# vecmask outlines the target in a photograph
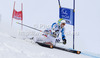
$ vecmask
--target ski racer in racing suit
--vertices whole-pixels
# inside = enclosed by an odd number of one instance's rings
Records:
[[[58,23],[53,23],[51,27],[51,28],[44,30],[44,32],[43,36],[45,36],[47,38],[43,40],[44,42],[51,45],[55,45],[57,43],[55,42],[60,42],[59,34],[61,33],[63,42],[63,44],[66,44],[66,41],[64,31],[64,27],[66,23],[66,21],[62,19],[59,19]],[[42,39],[43,39],[43,38],[42,37]]]

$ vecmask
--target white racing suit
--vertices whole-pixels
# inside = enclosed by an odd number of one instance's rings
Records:
[[[62,39],[65,39],[64,30],[64,28],[60,28],[62,27],[57,23],[53,23],[51,27],[52,28],[50,28],[46,30],[44,30],[44,34],[43,34],[40,39],[40,36],[38,39],[37,37],[35,41],[40,41],[47,42],[51,42],[54,46],[56,42],[60,42],[60,40],[59,35],[61,31],[62,35]]]

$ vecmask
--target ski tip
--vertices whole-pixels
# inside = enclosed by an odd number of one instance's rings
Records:
[[[50,48],[53,48],[53,45],[50,45]]]
[[[82,51],[77,51],[77,54],[80,54],[81,52]]]

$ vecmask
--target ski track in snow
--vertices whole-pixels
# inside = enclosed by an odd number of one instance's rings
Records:
[[[69,58],[96,58],[94,57],[90,55],[90,57],[87,53],[86,55],[82,53],[82,54],[79,55],[67,52],[55,49],[51,49],[43,47],[40,46],[36,44],[29,40],[25,40],[14,38],[13,38],[10,36],[6,34],[0,33],[0,58],[63,58],[61,57],[66,58],[66,57]]]

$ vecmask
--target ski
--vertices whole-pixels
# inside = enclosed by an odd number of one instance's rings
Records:
[[[53,49],[53,48],[61,50],[68,52],[75,53],[76,54],[80,54],[82,52],[80,51],[74,50],[62,48],[60,47],[49,45],[44,43],[36,42],[38,45],[49,48]]]

